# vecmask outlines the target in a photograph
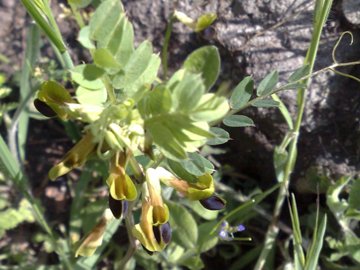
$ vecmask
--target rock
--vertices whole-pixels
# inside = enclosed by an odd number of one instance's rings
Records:
[[[342,10],[345,17],[350,23],[356,26],[360,26],[360,1],[358,0],[343,0],[342,5]]]
[[[222,73],[220,81],[229,80],[235,85],[246,75],[252,75],[257,83],[270,72],[275,69],[280,72],[280,83],[284,83],[293,71],[302,65],[311,39],[313,16],[313,1],[302,0],[298,1],[289,0],[269,1],[262,0],[208,1],[178,1],[176,5],[160,0],[150,2],[143,0],[137,1],[123,1],[129,15],[135,27],[138,40],[149,39],[155,41],[155,48],[160,52],[165,28],[165,22],[174,7],[194,18],[205,12],[214,12],[218,14],[218,19],[213,26],[211,35],[203,34],[194,35],[189,28],[175,22],[170,45],[170,70],[178,68],[189,53],[199,47],[208,44],[214,44],[219,48],[222,60]],[[299,152],[295,178],[301,177],[309,167],[316,166],[332,177],[336,177],[344,173],[355,174],[360,170],[358,159],[359,145],[354,145],[360,136],[359,120],[355,116],[360,114],[359,102],[360,98],[359,84],[329,72],[314,77],[307,93],[307,99],[299,145]],[[259,109],[250,108],[243,112],[254,119],[257,128],[242,128],[229,130],[233,139],[229,144],[230,151],[224,161],[233,165],[239,172],[264,181],[274,181],[272,155],[274,146],[280,143],[287,128],[281,115],[277,110]],[[332,64],[331,52],[341,32],[348,29],[343,28],[334,8],[324,29],[316,63],[315,71]],[[350,47],[348,36],[342,41],[336,53],[338,61],[350,61],[357,60],[360,53],[360,38],[359,31],[353,31],[356,43]],[[294,116],[297,109],[295,89],[279,94]],[[360,71],[356,66],[341,70],[358,76]],[[333,164],[342,164],[334,167]],[[151,12],[152,16],[147,16]]]

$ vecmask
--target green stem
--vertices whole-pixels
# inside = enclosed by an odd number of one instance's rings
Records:
[[[72,69],[74,66],[73,62],[70,55],[68,51],[66,51],[61,54],[61,55],[64,65],[63,67],[66,69]]]
[[[30,0],[21,0],[21,1],[28,12],[35,21],[39,27],[43,30],[46,35],[51,42],[58,51],[57,53],[55,49],[56,54],[60,60],[60,61],[66,69],[70,69],[74,66],[66,46],[63,40],[62,36],[55,19],[52,13],[51,9],[49,5],[49,1],[43,0],[37,4]]]
[[[109,78],[107,76],[103,76],[102,79],[103,82],[105,86],[108,96],[109,99],[112,104],[115,104],[116,102],[116,96],[114,90],[114,89],[111,84]]]
[[[171,34],[173,26],[173,23],[175,19],[174,15],[172,14],[167,25],[166,31],[165,34],[164,43],[162,48],[161,57],[162,64],[163,70],[163,76],[165,80],[167,78],[168,70],[168,50]]]
[[[118,269],[125,269],[125,267],[128,262],[136,251],[137,245],[136,247],[135,239],[132,233],[132,228],[135,226],[133,217],[132,212],[135,205],[135,202],[130,202],[129,205],[125,219],[125,223],[127,231],[130,244],[130,245],[125,255],[120,262],[117,268]]]
[[[298,135],[300,131],[301,124],[305,107],[306,97],[306,88],[300,88],[298,95],[298,110],[293,132],[293,134],[296,134],[290,143],[289,150],[289,157],[285,166],[284,173],[284,179],[280,187],[273,214],[273,218],[268,228],[265,239],[263,248],[258,259],[254,269],[257,270],[263,269],[268,256],[273,247],[279,231],[277,224],[279,219],[284,201],[286,197],[291,175],[296,161],[297,153],[297,149]],[[315,16],[314,31],[310,45],[304,63],[306,65],[308,64],[310,69],[309,74],[311,74],[313,70],[321,35],[322,30],[331,8],[332,0],[317,0],[315,10]],[[311,76],[305,80],[304,85],[309,86]]]

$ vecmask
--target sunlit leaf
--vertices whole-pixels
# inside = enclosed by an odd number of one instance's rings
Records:
[[[185,77],[171,88],[173,104],[173,109],[176,111],[188,112],[196,107],[203,95],[205,91],[205,89],[199,75],[192,74],[188,72]]]
[[[113,79],[112,82],[115,88],[122,89],[130,88],[145,71],[153,59],[152,54],[152,47],[151,42],[145,41],[136,49],[129,59],[125,66],[120,73],[116,74]]]
[[[203,79],[206,90],[210,89],[216,81],[218,77],[220,69],[220,58],[218,50],[215,46],[206,46],[198,49],[191,53],[184,62],[183,67],[187,70],[194,73],[200,73]]]
[[[107,99],[107,92],[105,88],[102,88],[94,90],[90,90],[86,88],[79,86],[76,91],[76,97],[80,104],[90,104],[99,105],[104,103]]]
[[[90,34],[90,27],[88,26],[84,26],[80,31],[77,39],[83,47],[87,48],[88,49],[94,49],[95,47],[95,46],[92,41],[91,41],[89,36]]]
[[[108,73],[113,74],[120,70],[121,66],[119,65],[114,57],[107,48],[100,48],[100,49],[96,49],[93,53],[93,58],[96,65],[108,71]]]
[[[191,113],[191,118],[198,121],[205,121],[210,122],[217,121],[223,118],[228,112],[230,108],[227,99],[224,97],[219,97],[212,93],[208,93],[204,95],[203,95],[198,104],[197,107],[193,108],[192,112]]]
[[[144,119],[150,118],[157,115],[167,113],[169,112],[172,106],[172,102],[171,95],[168,89],[161,85],[158,85],[160,86],[155,87],[152,91],[147,93],[138,104],[138,108],[140,113]]]
[[[72,80],[79,84],[81,86],[88,89],[99,89],[104,87],[101,78],[104,73],[104,70],[92,64],[82,64],[84,65],[79,65],[73,68],[70,72]]]
[[[90,21],[90,38],[97,41],[102,42],[108,40],[114,30],[116,25],[120,19],[121,16],[124,11],[120,1],[114,0],[107,0],[102,2],[96,10]]]

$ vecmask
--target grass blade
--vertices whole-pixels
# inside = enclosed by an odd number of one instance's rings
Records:
[[[324,237],[326,229],[327,221],[327,217],[328,216],[324,215],[320,222],[320,225],[318,225],[319,214],[317,214],[316,225],[313,237],[313,240],[308,254],[307,255],[306,261],[305,270],[316,270],[317,268],[319,257],[323,244]]]

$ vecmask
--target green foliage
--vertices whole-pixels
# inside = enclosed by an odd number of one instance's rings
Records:
[[[205,88],[208,90],[213,86],[217,79],[220,71],[220,56],[217,48],[213,46],[205,46],[196,50],[189,55],[183,64],[183,68],[193,73],[197,73],[201,74],[202,78],[204,81]]]
[[[250,99],[253,92],[254,84],[253,79],[249,76],[243,79],[236,87],[232,92],[232,94],[230,100],[230,105],[232,109],[237,110],[245,106]]]
[[[293,231],[294,237],[293,241],[295,246],[294,251],[294,261],[295,269],[298,270],[304,269],[309,270],[316,270],[318,265],[319,257],[323,244],[324,237],[327,224],[327,217],[325,214],[320,220],[319,215],[319,209],[317,209],[316,218],[315,228],[313,233],[313,237],[305,257],[302,246],[303,242],[302,234],[300,228],[300,224],[295,196],[292,193],[291,200],[291,205],[289,202],[289,208]]]
[[[262,96],[270,93],[275,87],[278,82],[279,78],[279,75],[277,71],[274,71],[269,74],[262,80],[258,86],[257,90],[257,94],[258,96]]]
[[[227,126],[232,127],[241,127],[254,126],[254,123],[252,119],[246,116],[242,115],[233,115],[226,117],[223,119],[223,123]]]
[[[207,142],[208,145],[218,145],[223,144],[230,140],[230,136],[228,132],[221,128],[215,127],[211,127],[210,130],[211,133],[214,134],[214,138],[208,139]]]
[[[336,262],[340,260],[341,258],[346,256],[350,258],[359,266],[360,264],[360,238],[351,227],[358,223],[360,219],[360,214],[358,200],[359,202],[359,192],[360,180],[349,177],[342,177],[332,186],[327,190],[327,205],[335,217],[341,229],[341,236],[337,239],[333,237],[329,236],[326,239],[329,245],[334,251],[329,257],[329,261]],[[343,193],[345,188],[350,190],[348,199],[341,198],[341,193]]]
[[[190,213],[183,207],[179,205],[173,203],[169,203],[168,205],[171,214],[170,223],[173,229],[173,238],[176,243],[187,249],[195,248],[198,240],[198,228],[196,222]]]
[[[277,232],[276,224],[296,159],[296,145],[305,103],[304,92],[311,76],[319,39],[331,2],[316,1],[314,35],[304,65],[292,73],[286,84],[278,87],[279,75],[277,71],[271,72],[256,86],[251,76],[245,77],[229,94],[222,84],[215,92],[221,65],[218,49],[213,46],[205,46],[197,49],[186,58],[181,68],[168,79],[167,72],[167,52],[173,21],[177,19],[198,33],[215,22],[216,14],[207,13],[193,19],[175,10],[167,29],[162,56],[163,74],[158,74],[160,59],[149,40],[134,46],[134,30],[120,1],[116,0],[93,1],[89,0],[68,0],[71,10],[81,29],[78,36],[79,43],[89,51],[93,62],[80,64],[74,67],[50,9],[48,1],[21,1],[57,49],[60,61],[69,72],[75,91],[75,96],[70,95],[62,85],[54,81],[46,81],[41,86],[37,98],[48,109],[56,113],[61,119],[82,122],[83,137],[50,172],[50,178],[55,178],[85,164],[85,168],[75,187],[70,183],[73,199],[70,212],[69,228],[63,233],[70,235],[70,240],[57,237],[50,228],[42,214],[42,209],[27,190],[27,182],[17,161],[11,155],[17,156],[15,143],[11,153],[1,138],[1,165],[4,169],[4,176],[13,179],[33,208],[35,217],[46,233],[36,240],[48,246],[46,250],[58,252],[63,269],[93,269],[121,223],[108,218],[98,229],[93,223],[103,220],[107,201],[112,212],[121,213],[126,202],[129,208],[126,214],[122,213],[129,236],[129,248],[114,244],[106,251],[116,258],[114,267],[120,269],[134,269],[138,264],[147,269],[157,269],[160,265],[167,269],[186,267],[190,269],[201,269],[205,267],[200,254],[214,249],[219,240],[218,232],[224,222],[240,221],[256,217],[254,209],[259,210],[261,202],[275,190],[280,187],[272,222],[263,245],[252,249],[233,264],[233,269],[241,269],[260,256],[254,269],[262,269],[269,254],[274,253],[273,245]],[[249,117],[236,113],[250,106],[265,108],[278,107],[289,129],[281,143],[274,151],[274,166],[279,183],[239,205],[237,192],[228,184],[219,183],[225,193],[229,190],[230,209],[223,211],[211,211],[203,208],[212,203],[222,206],[225,202],[214,193],[215,183],[221,177],[215,171],[216,159],[212,156],[220,151],[209,146],[224,144],[231,139],[229,133],[216,125],[222,122],[227,127],[251,127],[256,125]],[[334,262],[346,256],[359,263],[359,239],[351,229],[352,222],[359,221],[359,200],[356,195],[360,190],[359,180],[354,181],[347,201],[338,198],[350,181],[346,178],[328,191],[327,202],[330,209],[338,219],[344,235],[343,239],[327,238],[330,247],[336,251],[327,260]],[[317,213],[311,244],[305,247],[294,195],[291,199],[290,212],[293,229],[294,262],[289,263],[297,269],[316,269],[319,259],[327,226],[327,216]],[[282,90],[299,88],[299,111],[295,120],[276,93]],[[0,225],[0,233],[30,218],[29,210],[13,209],[4,204],[2,214],[4,220],[14,217],[10,223]],[[25,108],[32,93],[27,85],[31,68],[23,70],[22,81],[21,105]],[[109,198],[97,195],[97,187],[90,181],[101,176],[109,186]],[[34,64],[37,57],[37,43],[29,47],[26,63]],[[220,238],[230,246],[236,246],[232,241],[239,240],[249,241],[248,237],[236,237],[229,230],[227,238]],[[96,9],[89,19],[83,20],[81,9],[92,4]],[[150,257],[142,251],[136,251],[136,237],[148,252],[163,252]],[[27,119],[20,124],[21,145],[25,145]],[[95,254],[87,258],[73,259],[75,246],[79,247],[75,254]],[[225,258],[234,256],[226,252],[221,252]],[[131,190],[131,196],[117,196],[127,193]],[[33,32],[32,41],[40,33]],[[141,208],[141,216],[137,216],[137,208]],[[172,243],[168,238],[172,227]],[[81,233],[88,235],[79,241]],[[136,261],[131,257],[135,253]],[[239,252],[237,246],[234,254]]]
[[[1,198],[0,203],[0,237],[3,237],[6,231],[9,230],[14,229],[22,223],[25,222],[29,222],[31,223],[35,221],[33,213],[31,209],[30,203],[25,199],[21,200],[18,207],[11,207],[6,199]]]

